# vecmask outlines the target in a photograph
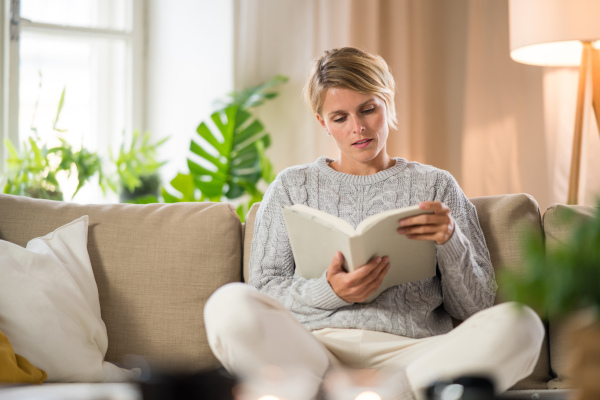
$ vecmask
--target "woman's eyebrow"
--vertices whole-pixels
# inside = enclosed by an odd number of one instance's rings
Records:
[[[332,111],[327,114],[329,116],[337,114],[343,114],[348,113],[344,110],[335,110],[337,111]],[[363,107],[374,100],[375,99],[370,99],[360,104],[357,108],[358,109],[362,108]]]

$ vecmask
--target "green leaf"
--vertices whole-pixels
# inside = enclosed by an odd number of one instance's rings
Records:
[[[236,105],[232,105],[223,110],[214,112],[210,117],[218,131],[212,131],[207,124],[201,123],[197,130],[198,136],[204,140],[192,141],[190,147],[190,151],[210,165],[210,169],[200,165],[192,159],[188,159],[188,166],[194,177],[195,185],[204,195],[212,200],[219,201],[223,195],[230,199],[236,198],[244,194],[243,183],[256,183],[260,177],[260,162],[259,155],[255,142],[265,135],[263,126],[259,121],[251,120],[250,113]],[[211,146],[210,150],[201,146],[199,143],[206,143]]]
[[[182,202],[192,202],[199,201],[195,195],[195,190],[194,179],[191,174],[186,174],[178,173],[177,175],[170,183],[173,188],[174,189],[179,192],[180,196],[170,194],[170,193],[163,188],[162,193],[163,198],[165,202],[169,203]]]
[[[159,168],[163,166],[166,162],[157,161],[158,153],[158,148],[164,144],[170,137],[166,137],[156,142],[152,143],[150,133],[146,132],[142,136],[139,131],[134,131],[132,137],[131,143],[126,147],[125,132],[123,132],[123,139],[120,147],[118,157],[114,157],[111,150],[109,149],[110,158],[116,166],[119,183],[130,192],[134,192],[136,188],[142,187],[142,182],[141,177],[156,174]]]
[[[538,232],[530,232],[523,241],[524,262],[521,272],[501,270],[498,277],[502,292],[506,298],[527,304],[543,315],[554,318],[560,318],[579,309],[600,306],[600,292],[598,285],[600,278],[600,200],[597,202],[598,209],[592,218],[572,219],[575,215],[565,208],[559,208],[556,212],[564,210],[566,215],[570,215],[571,220],[566,220],[558,213],[557,218],[564,229],[570,229],[572,234],[564,243],[548,248]]]
[[[157,197],[153,195],[144,195],[128,201],[125,203],[136,204],[150,204],[157,203],[159,202]]]
[[[227,99],[218,101],[216,105],[225,108],[231,105],[237,105],[244,108],[249,108],[258,106],[263,104],[266,100],[270,100],[274,98],[278,95],[276,92],[268,91],[274,87],[285,83],[290,79],[285,76],[277,75],[269,80],[256,86],[251,87],[238,91],[230,92]]]
[[[66,130],[57,129],[56,126],[59,120],[60,116],[63,106],[65,97],[66,87],[63,87],[63,88],[60,99],[58,104],[56,116],[53,123],[53,129],[60,132],[65,132]]]
[[[224,198],[233,199],[243,196],[247,193],[258,193],[257,197],[251,194],[252,199],[262,199],[262,193],[255,188],[260,178],[272,181],[274,177],[273,168],[264,151],[270,144],[270,138],[262,123],[251,114],[247,109],[259,105],[268,100],[275,98],[277,94],[272,88],[287,81],[287,77],[277,76],[259,85],[229,94],[229,98],[221,102],[221,108],[210,115],[210,122],[200,122],[190,144],[190,152],[192,156],[188,158],[187,162],[192,182],[201,193],[201,199],[208,199],[212,201],[220,201]],[[167,201],[177,201],[182,198],[167,194],[162,196]]]

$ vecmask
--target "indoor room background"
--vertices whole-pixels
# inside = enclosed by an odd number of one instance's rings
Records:
[[[310,61],[326,49],[353,45],[387,59],[397,83],[396,104],[400,129],[389,132],[388,154],[432,165],[452,172],[468,197],[513,193],[530,193],[544,210],[554,202],[566,203],[577,90],[578,68],[537,67],[518,63],[510,58],[508,0],[111,0],[57,0],[54,12],[36,14],[35,7],[52,1],[21,0],[21,8],[37,18],[53,18],[77,25],[77,18],[105,19],[106,52],[96,54],[78,45],[94,35],[68,31],[64,40],[42,27],[28,29],[26,20],[22,26],[19,60],[15,60],[10,18],[12,0],[4,0],[2,11],[2,73],[0,168],[6,169],[7,150],[4,138],[18,144],[31,134],[31,128],[53,119],[62,89],[66,87],[61,125],[73,133],[73,139],[104,156],[135,131],[150,132],[154,140],[171,137],[161,148],[159,158],[168,162],[160,171],[165,184],[186,167],[189,144],[199,122],[207,118],[213,109],[213,101],[231,92],[266,81],[276,75],[288,76],[288,82],[278,87],[279,97],[255,110],[272,138],[267,153],[277,172],[296,164],[312,162],[321,155],[337,157],[335,144],[307,110],[301,96]],[[592,205],[600,192],[600,137],[592,112],[585,117],[579,203]],[[80,202],[117,201],[90,186],[72,200]],[[100,3],[113,5],[109,14],[91,17],[85,6],[96,9]]]

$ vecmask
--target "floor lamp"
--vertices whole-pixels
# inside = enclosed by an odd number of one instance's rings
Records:
[[[567,204],[578,204],[578,199],[584,112],[587,105],[585,101],[589,75],[592,79],[592,102],[596,121],[600,132],[600,0],[509,0],[510,40],[511,59],[526,64],[545,66],[579,66],[579,78],[572,155]]]

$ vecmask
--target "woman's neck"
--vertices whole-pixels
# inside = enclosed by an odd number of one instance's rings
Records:
[[[374,159],[364,162],[353,160],[345,160],[344,157],[340,157],[336,160],[333,161],[328,165],[336,171],[352,175],[357,175],[362,176],[375,174],[391,167],[395,165],[395,161],[384,152],[382,154]]]

